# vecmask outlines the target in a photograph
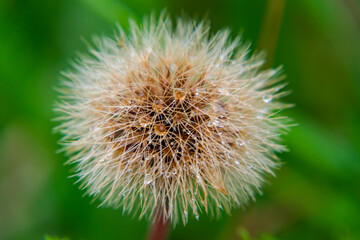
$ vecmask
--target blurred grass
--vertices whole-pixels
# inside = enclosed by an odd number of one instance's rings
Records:
[[[234,36],[242,30],[244,38],[253,40],[255,46],[259,46],[274,55],[273,67],[283,64],[292,94],[283,101],[295,103],[296,107],[285,112],[299,124],[283,140],[291,151],[281,155],[284,165],[264,188],[264,194],[244,210],[234,210],[232,216],[223,215],[220,220],[211,220],[205,215],[200,215],[200,221],[191,220],[187,227],[179,226],[171,232],[170,239],[306,239],[359,239],[360,233],[360,173],[360,43],[359,0],[318,0],[286,1],[278,37],[276,31],[264,34],[278,40],[273,45],[264,40],[263,27],[270,28],[274,26],[266,19],[269,2],[264,0],[253,1],[239,0],[212,1],[128,0],[121,1],[113,0],[100,1],[92,0],[70,1],[21,0],[1,0],[0,6],[0,132],[0,239],[41,239],[45,235],[77,239],[141,239],[146,235],[147,223],[122,214],[119,210],[100,208],[73,185],[74,179],[67,179],[71,167],[62,165],[66,157],[54,153],[58,147],[56,142],[59,137],[50,134],[54,124],[48,120],[53,117],[52,106],[57,94],[52,90],[57,83],[60,71],[67,68],[69,59],[73,59],[78,51],[86,51],[86,46],[81,39],[90,40],[94,34],[112,34],[116,21],[126,28],[129,15],[139,19],[152,11],[159,12],[166,7],[173,17],[183,12],[200,19],[205,16],[212,21],[213,31],[226,26],[231,27]]]

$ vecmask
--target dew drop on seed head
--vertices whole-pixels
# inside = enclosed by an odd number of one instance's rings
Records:
[[[256,118],[259,119],[264,119],[264,117],[265,117],[263,113],[259,112],[258,114],[257,112]]]
[[[177,65],[175,63],[171,63],[169,67],[170,69],[170,71],[175,72],[177,68]]]
[[[238,138],[236,141],[237,146],[242,146],[246,143],[240,138]]]
[[[217,78],[213,75],[211,75],[207,78],[210,80],[215,80]]]
[[[263,101],[266,103],[268,103],[272,101],[273,97],[271,94],[267,94],[263,96]]]
[[[234,161],[236,165],[239,165],[241,163],[237,160]]]
[[[146,48],[146,52],[149,54],[153,51],[152,46],[151,48],[150,46]]]
[[[228,88],[222,87],[220,89],[219,87],[219,92],[223,95],[229,95],[229,93]]]
[[[150,174],[145,174],[144,181],[144,185],[148,185],[149,184],[153,181]]]
[[[196,212],[194,213],[196,220],[199,220],[199,216],[198,212]]]

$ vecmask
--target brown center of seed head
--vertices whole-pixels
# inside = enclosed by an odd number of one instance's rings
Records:
[[[156,135],[162,136],[165,135],[166,131],[166,126],[162,123],[158,124],[157,123],[154,127],[154,131]]]
[[[117,142],[116,148],[120,147],[127,150],[126,154],[131,158],[139,158],[139,162],[143,162],[150,167],[156,162],[163,162],[164,166],[169,165],[169,171],[173,168],[190,166],[197,161],[206,160],[206,157],[202,158],[204,154],[207,138],[221,142],[218,134],[224,126],[216,125],[215,119],[219,120],[219,115],[223,114],[225,106],[221,105],[221,111],[212,107],[214,102],[219,100],[219,95],[216,88],[209,82],[211,78],[206,75],[206,69],[203,74],[191,73],[191,69],[196,68],[183,63],[177,63],[177,68],[172,70],[169,65],[164,64],[156,68],[150,66],[138,73],[132,71],[132,76],[128,78],[131,93],[123,97],[119,96],[121,101],[133,101],[137,103],[123,110],[113,125],[115,129],[119,128],[117,136],[112,136],[111,141]],[[118,155],[116,159],[122,159]],[[134,119],[137,124],[133,124]]]
[[[174,94],[174,98],[178,100],[182,100],[185,99],[186,95],[186,92],[185,92],[181,90],[176,90]]]
[[[153,109],[157,112],[161,111],[164,107],[163,102],[161,100],[157,99],[157,101],[156,99],[153,105],[152,104]]]

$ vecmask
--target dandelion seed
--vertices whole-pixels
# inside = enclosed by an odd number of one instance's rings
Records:
[[[63,80],[63,93],[58,108],[64,120],[58,128],[64,135],[62,142],[66,151],[74,156],[70,161],[77,166],[76,174],[81,180],[89,195],[96,195],[106,206],[119,207],[146,217],[153,221],[155,217],[154,208],[161,208],[165,220],[171,220],[174,225],[181,219],[186,224],[189,210],[199,220],[199,212],[214,212],[209,209],[213,206],[228,210],[243,204],[260,188],[263,182],[262,177],[277,166],[275,153],[285,150],[279,142],[279,131],[288,127],[273,115],[283,107],[281,103],[269,104],[280,89],[278,83],[280,78],[272,71],[260,70],[263,59],[259,56],[247,56],[248,49],[237,42],[230,42],[227,31],[222,31],[210,38],[208,25],[179,19],[175,28],[168,17],[161,17],[157,22],[145,20],[141,28],[132,25],[129,37],[121,30],[116,39],[102,38],[92,57],[82,57],[67,78]]]

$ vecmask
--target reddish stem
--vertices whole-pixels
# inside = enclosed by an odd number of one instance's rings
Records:
[[[167,238],[169,227],[169,220],[165,220],[164,222],[163,211],[161,207],[158,210],[155,222],[153,224],[151,227],[148,238],[148,240],[164,240]]]

